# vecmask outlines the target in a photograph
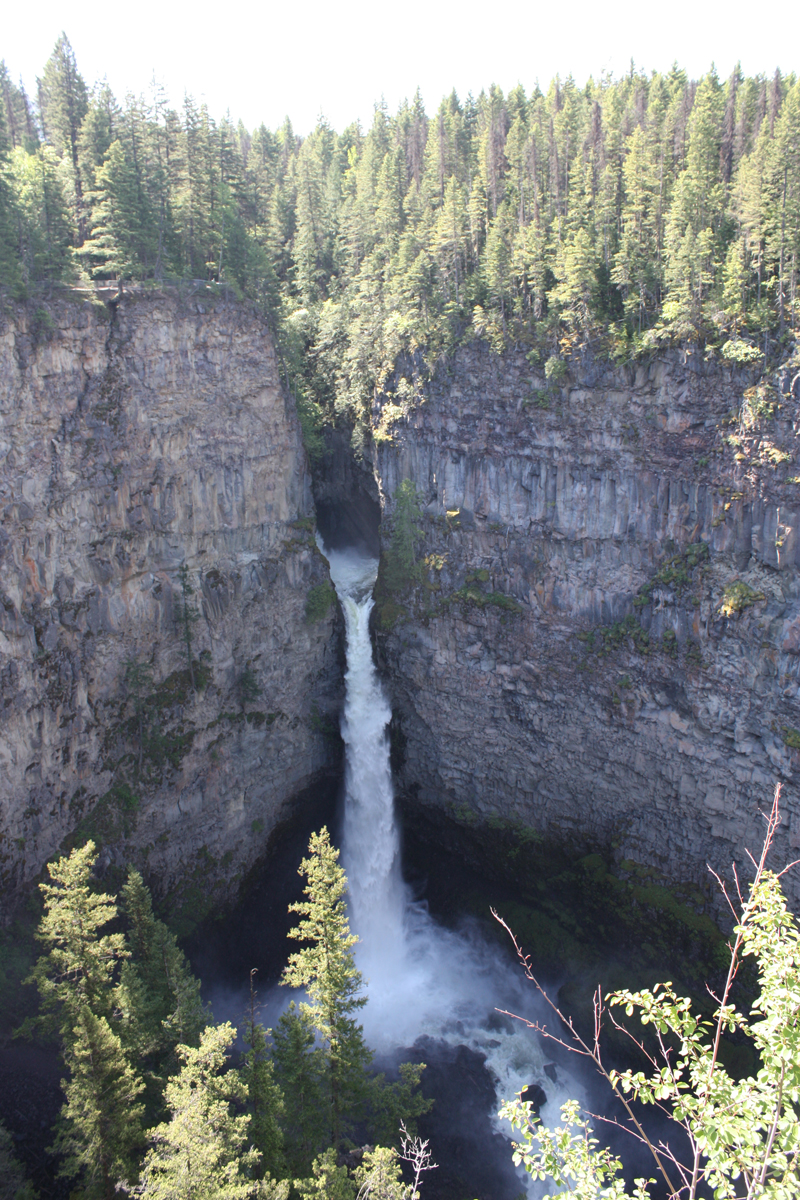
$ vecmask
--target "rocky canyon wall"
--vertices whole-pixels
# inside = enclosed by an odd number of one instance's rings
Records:
[[[424,508],[421,585],[379,592],[376,636],[395,711],[394,737],[401,798],[409,813],[424,811],[475,828],[496,824],[585,853],[599,848],[623,870],[644,866],[652,875],[704,885],[707,862],[723,870],[762,843],[763,820],[776,780],[783,783],[783,817],[773,864],[796,858],[800,840],[798,665],[800,661],[800,467],[795,460],[800,386],[797,361],[764,380],[693,352],[666,351],[633,368],[574,354],[557,386],[521,352],[497,356],[475,344],[458,352],[404,408],[395,399],[411,390],[414,363],[400,364],[406,383],[376,401],[374,463],[385,512],[392,519],[400,481],[411,479]],[[795,906],[800,900],[796,870],[786,883]]]
[[[339,621],[328,599],[328,568],[314,545],[310,480],[296,415],[282,392],[271,336],[262,319],[244,305],[174,292],[110,297],[110,303],[69,293],[47,305],[11,307],[0,319],[0,690],[2,698],[0,849],[3,894],[9,899],[77,834],[90,832],[101,844],[103,865],[137,862],[164,892],[194,882],[186,902],[200,910],[252,866],[295,798],[339,766],[330,717],[340,702]],[[308,593],[316,595],[315,620],[307,620]],[[180,622],[184,601],[191,620]],[[185,563],[186,595],[179,576]]]

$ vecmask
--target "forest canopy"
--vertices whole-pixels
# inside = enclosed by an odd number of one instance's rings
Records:
[[[757,363],[798,321],[797,281],[800,262],[800,83],[794,75],[719,78],[713,68],[696,82],[676,65],[666,75],[632,70],[621,80],[603,75],[580,88],[571,77],[505,94],[496,86],[461,100],[453,91],[429,116],[418,93],[392,115],[379,103],[368,131],[356,123],[337,134],[323,119],[305,139],[296,135],[288,119],[279,130],[247,129],[186,96],[181,110],[171,108],[161,87],[119,101],[104,83],[86,85],[66,35],[61,36],[38,81],[34,102],[0,62],[0,282],[12,296],[25,297],[54,284],[99,280],[203,281],[249,297],[270,312],[288,380],[308,425],[325,413],[361,418],[402,354],[424,349],[429,361],[471,337],[526,346],[533,357],[597,338],[615,357],[627,357],[670,341],[701,340],[735,363]]]

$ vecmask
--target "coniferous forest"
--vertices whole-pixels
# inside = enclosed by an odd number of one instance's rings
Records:
[[[226,286],[264,306],[272,316],[288,381],[299,405],[310,450],[320,418],[334,413],[358,420],[402,353],[424,348],[429,363],[469,337],[485,338],[495,350],[514,342],[547,359],[557,347],[588,342],[622,360],[670,341],[698,340],[736,362],[754,362],[797,321],[800,256],[800,82],[792,75],[719,78],[714,70],[695,82],[676,65],[666,75],[632,70],[623,79],[552,80],[545,91],[491,87],[476,97],[451,94],[428,116],[419,93],[394,114],[377,104],[369,130],[355,123],[338,134],[322,120],[307,138],[296,136],[288,119],[277,132],[216,118],[188,95],[178,112],[155,83],[146,95],[116,98],[105,83],[87,85],[66,35],[61,36],[30,98],[0,63],[0,277],[8,291],[21,297],[58,283],[114,279],[141,283],[191,280]]]

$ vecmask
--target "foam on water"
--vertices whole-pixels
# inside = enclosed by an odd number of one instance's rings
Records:
[[[349,882],[350,925],[359,938],[355,958],[368,986],[368,1002],[361,1015],[367,1042],[380,1053],[412,1044],[422,1034],[471,1047],[484,1055],[497,1084],[498,1104],[534,1082],[542,1083],[548,1098],[542,1110],[542,1120],[558,1120],[560,1104],[570,1095],[582,1099],[582,1087],[560,1067],[557,1085],[543,1074],[545,1059],[539,1041],[520,1024],[498,1020],[496,1008],[535,1017],[537,1003],[530,987],[480,935],[444,930],[431,919],[424,906],[414,903],[401,877],[399,833],[395,819],[387,728],[392,714],[373,661],[368,627],[378,563],[353,551],[325,551],[346,620],[347,649],[346,694],[342,733],[346,748],[345,802],[342,861]],[[511,1138],[511,1127],[494,1117],[495,1129]]]

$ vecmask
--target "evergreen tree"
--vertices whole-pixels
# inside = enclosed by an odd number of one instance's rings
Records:
[[[59,1118],[55,1149],[64,1156],[62,1173],[68,1177],[82,1176],[89,1200],[113,1196],[117,1182],[135,1175],[135,1153],[141,1142],[142,1105],[137,1100],[144,1087],[111,1023],[116,1014],[114,972],[128,955],[122,933],[102,934],[101,930],[118,915],[114,898],[92,888],[92,873],[97,858],[93,842],[47,866],[52,882],[40,884],[46,906],[36,935],[46,948],[26,982],[36,983],[42,1000],[40,1017],[23,1023],[23,1032],[30,1033],[36,1026],[59,1031],[62,1054],[70,1076],[64,1086],[66,1099]]]
[[[392,1148],[378,1146],[371,1150],[367,1150],[355,1172],[355,1181],[358,1188],[358,1200],[414,1200],[413,1189],[402,1182],[402,1174],[397,1152]]]
[[[64,1044],[70,1044],[86,1009],[95,1016],[109,1016],[113,1006],[113,977],[116,965],[128,956],[122,933],[101,934],[101,930],[118,915],[113,897],[95,890],[91,883],[96,854],[94,843],[90,842],[46,867],[52,882],[38,885],[44,897],[44,911],[36,935],[46,948],[25,982],[37,985],[41,1000],[41,1014],[23,1023],[23,1031],[29,1032],[38,1027],[59,1032]]]
[[[18,216],[10,179],[9,156],[10,146],[4,106],[0,104],[0,287],[15,291],[19,288],[21,277],[19,266],[18,232],[17,227]],[[0,63],[0,73],[6,71],[4,64]],[[0,74],[0,83],[4,83],[4,75]]]
[[[399,1081],[388,1085],[382,1076],[368,1073],[373,1057],[354,1014],[366,1003],[361,976],[354,963],[353,947],[358,939],[350,933],[345,906],[346,877],[338,862],[338,852],[331,844],[326,827],[310,838],[309,857],[301,862],[300,873],[306,876],[305,900],[289,907],[303,919],[288,935],[306,944],[290,956],[281,981],[286,985],[305,989],[309,998],[283,1015],[274,1034],[276,1070],[286,1104],[289,1161],[296,1173],[308,1172],[314,1157],[327,1146],[337,1149],[346,1131],[361,1120],[387,1140],[396,1139],[402,1121],[412,1121],[432,1106],[417,1091],[424,1064],[401,1064]]]
[[[402,588],[414,579],[416,568],[416,545],[423,535],[420,526],[422,514],[420,501],[414,482],[405,478],[399,485],[394,496],[394,507],[391,542],[387,565],[387,585],[393,589]]]
[[[119,984],[115,992],[116,1009],[122,1018],[121,1034],[126,1044],[146,1071],[148,1109],[153,1112],[160,1105],[165,1079],[177,1068],[176,1045],[181,1044],[196,1045],[209,1016],[201,1000],[199,981],[194,977],[174,935],[153,913],[151,897],[138,871],[130,868],[127,881],[121,892],[121,911],[127,922],[125,942],[129,957],[122,965]]]
[[[107,85],[95,88],[89,102],[88,109],[81,125],[79,141],[79,157],[82,179],[87,190],[92,191],[97,189],[96,177],[98,168],[103,164],[106,155],[119,134],[121,113],[115,99]]]
[[[12,83],[5,61],[0,60],[0,92],[8,136],[12,149],[18,146],[30,153],[34,153],[40,143],[30,102],[23,86],[18,87]]]
[[[356,1200],[356,1190],[345,1165],[337,1165],[335,1149],[330,1148],[313,1161],[312,1172],[309,1178],[295,1180],[294,1185],[302,1200]]]
[[[248,1111],[251,1117],[249,1136],[252,1143],[262,1156],[259,1173],[268,1172],[279,1177],[284,1174],[283,1134],[280,1123],[285,1107],[282,1092],[275,1080],[275,1065],[268,1051],[268,1039],[271,1031],[267,1030],[257,1021],[253,977],[255,972],[251,972],[251,1001],[248,1016],[243,1032],[243,1039],[247,1049],[243,1057],[240,1072],[248,1094]]]
[[[10,178],[17,218],[20,267],[23,281],[27,285],[43,282],[68,281],[72,275],[73,259],[71,249],[73,226],[65,194],[60,161],[50,146],[43,146],[32,155],[19,148],[13,151],[10,162]]]
[[[199,1047],[179,1046],[180,1072],[167,1083],[166,1100],[170,1115],[169,1120],[155,1127],[149,1134],[151,1144],[143,1163],[140,1182],[132,1194],[150,1200],[245,1200],[258,1197],[268,1200],[287,1200],[289,1185],[253,1178],[261,1155],[248,1142],[249,1115],[234,1112],[234,1106],[241,1106],[247,1099],[246,1087],[236,1071],[226,1070],[227,1052],[236,1034],[230,1023],[204,1029]]]
[[[330,1129],[326,1091],[326,1064],[323,1049],[315,1045],[315,1031],[312,1018],[307,1010],[301,1010],[292,1002],[286,1012],[282,1014],[273,1032],[273,1058],[277,1083],[284,1098],[284,1111],[282,1126],[285,1136],[285,1155],[292,1173],[298,1175],[307,1172],[314,1158],[328,1142]]]
[[[81,1177],[86,1200],[111,1200],[117,1193],[117,1183],[135,1180],[139,1155],[144,1145],[142,1122],[144,1107],[139,1101],[144,1085],[127,1058],[121,1041],[104,1016],[95,1016],[85,1004],[80,1012],[65,1054],[65,1060],[70,1073],[64,1087],[66,1099],[57,1123],[57,1135],[52,1149],[63,1158],[59,1174],[67,1178]]]
[[[75,198],[75,217],[81,241],[85,230],[83,207],[83,185],[80,158],[80,136],[81,126],[88,109],[88,92],[85,82],[78,71],[74,53],[66,34],[62,32],[38,82],[40,116],[46,139],[59,155],[64,155],[70,164],[73,174]]]
[[[306,877],[305,900],[289,906],[302,917],[299,925],[290,930],[289,937],[304,943],[303,947],[290,955],[282,977],[283,985],[306,989],[309,999],[300,1004],[300,1013],[305,1016],[315,1031],[324,1059],[326,1078],[325,1106],[327,1131],[331,1144],[337,1148],[345,1128],[364,1105],[366,1072],[373,1055],[364,1041],[362,1029],[353,1015],[366,1003],[362,978],[354,963],[353,949],[358,937],[350,933],[345,904],[346,878],[338,862],[339,853],[331,844],[327,829],[323,827],[319,834],[313,834],[309,844],[309,857],[303,859],[299,871]]]
[[[26,1178],[24,1169],[14,1154],[12,1138],[4,1126],[0,1124],[0,1200],[38,1200],[38,1195],[33,1186]]]
[[[81,247],[81,254],[92,260],[94,273],[102,277],[112,276],[122,278],[145,277],[153,270],[157,256],[157,226],[151,209],[140,166],[132,156],[128,156],[120,140],[115,140],[110,146],[103,163],[96,172],[96,190],[91,193],[92,209],[92,237]]]

